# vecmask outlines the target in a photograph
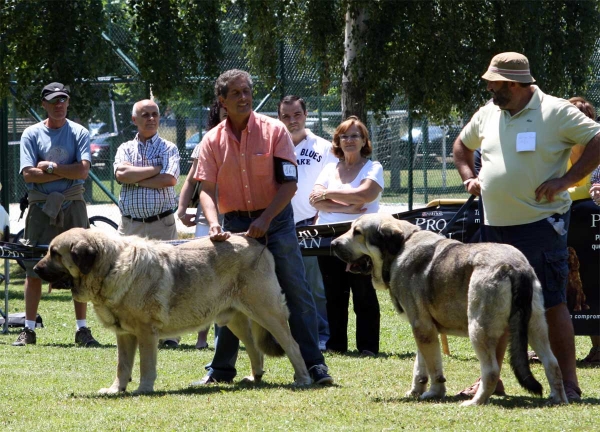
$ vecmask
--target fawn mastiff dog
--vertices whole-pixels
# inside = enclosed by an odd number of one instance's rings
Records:
[[[291,334],[288,324],[289,312],[275,274],[274,261],[270,252],[256,240],[242,236],[232,236],[227,242],[213,242],[208,238],[190,241],[177,246],[134,236],[125,237],[97,230],[74,228],[53,239],[45,256],[34,268],[41,278],[52,283],[71,279],[73,299],[82,302],[91,302],[101,323],[116,333],[118,357],[117,375],[111,387],[99,390],[103,393],[124,392],[131,378],[136,349],[140,354],[140,383],[136,393],[152,392],[156,376],[158,339],[197,331],[215,322],[222,326],[226,324],[244,344],[251,361],[251,376],[245,379],[256,382],[261,380],[263,373],[263,354],[280,355],[287,354],[294,368],[296,385],[309,385],[311,381],[297,344]]]
[[[332,249],[337,256],[347,262],[349,271],[371,275],[375,288],[388,290],[397,311],[409,320],[418,349],[414,367],[412,387],[406,396],[418,396],[422,399],[445,397],[446,391],[438,333],[469,337],[480,363],[481,371],[481,384],[475,396],[462,405],[478,405],[486,403],[494,391],[499,377],[499,367],[495,358],[496,345],[507,327],[510,333],[510,363],[519,384],[531,393],[542,395],[542,385],[533,377],[528,363],[527,346],[529,342],[542,361],[551,390],[550,403],[568,403],[559,366],[550,348],[540,283],[526,258],[515,248],[508,245],[488,243],[466,244],[447,238],[384,214],[368,214],[355,220],[349,231],[332,242]]]

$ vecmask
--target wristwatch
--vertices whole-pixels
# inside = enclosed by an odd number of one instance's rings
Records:
[[[52,174],[54,170],[55,166],[56,165],[52,162],[49,162],[49,165],[46,170],[47,173]]]

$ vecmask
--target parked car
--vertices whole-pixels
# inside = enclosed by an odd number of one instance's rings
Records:
[[[90,136],[91,165],[93,170],[99,171],[108,169],[112,172],[112,166],[114,159],[114,154],[119,145],[131,139],[135,136],[135,132],[136,126],[132,124],[127,126],[116,134],[114,133],[103,133]],[[111,154],[111,145],[114,146]]]
[[[185,145],[185,155],[182,155],[182,159],[191,161],[191,157],[192,153],[195,148],[200,142],[202,138],[206,133],[206,131],[200,131],[202,132],[197,132],[192,135],[186,140]]]
[[[412,129],[413,151],[413,167],[422,166],[422,162],[425,154],[428,167],[432,167],[440,163],[444,154],[443,145],[445,139],[445,151],[446,161],[448,162],[452,155],[452,149],[453,143],[460,132],[462,128],[458,126],[447,126],[431,125],[427,127],[428,136],[428,140],[425,146],[422,127],[416,127]],[[410,165],[409,157],[410,153],[408,132],[400,137],[397,141],[390,139],[379,142],[377,149],[377,159],[384,167],[384,169],[407,169]]]
[[[107,136],[103,134],[104,135],[94,136],[90,137],[90,148],[92,161],[91,163],[92,169],[97,170],[103,170],[113,163],[112,162],[110,152],[111,136]]]

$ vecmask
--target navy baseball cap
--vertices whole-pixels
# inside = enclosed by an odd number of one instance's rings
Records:
[[[70,92],[69,87],[57,82],[53,82],[45,86],[42,91],[41,95],[43,100],[49,101],[54,98],[59,96],[63,96],[69,98],[70,96]]]

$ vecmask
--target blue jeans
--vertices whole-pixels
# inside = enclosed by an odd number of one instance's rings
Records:
[[[290,312],[289,324],[292,335],[298,344],[307,368],[319,364],[324,364],[324,358],[318,347],[317,315],[314,301],[306,281],[304,268],[295,230],[292,207],[288,205],[283,211],[272,220],[266,238],[260,239],[267,247],[273,255],[275,260],[276,274],[286,299],[287,305]],[[215,343],[215,354],[211,363],[205,367],[209,375],[218,381],[231,381],[236,375],[235,365],[239,346],[239,339],[226,327],[217,327]],[[246,217],[226,214],[224,220],[224,229],[233,232],[246,232],[248,228],[254,219]]]
[[[567,234],[560,235],[547,220],[542,220],[527,224],[511,226],[482,226],[482,241],[509,244],[520,250],[526,257],[534,269],[542,287],[545,307],[547,309],[566,302],[566,291],[569,270],[568,265]],[[562,215],[556,214],[552,216],[555,220],[560,217],[564,222],[564,231],[568,231],[570,220],[570,210]]]
[[[318,330],[319,341],[325,343],[328,341],[330,334],[327,314],[325,290],[321,273],[316,256],[303,256],[302,258],[305,268],[305,275],[314,300],[317,314]]]

